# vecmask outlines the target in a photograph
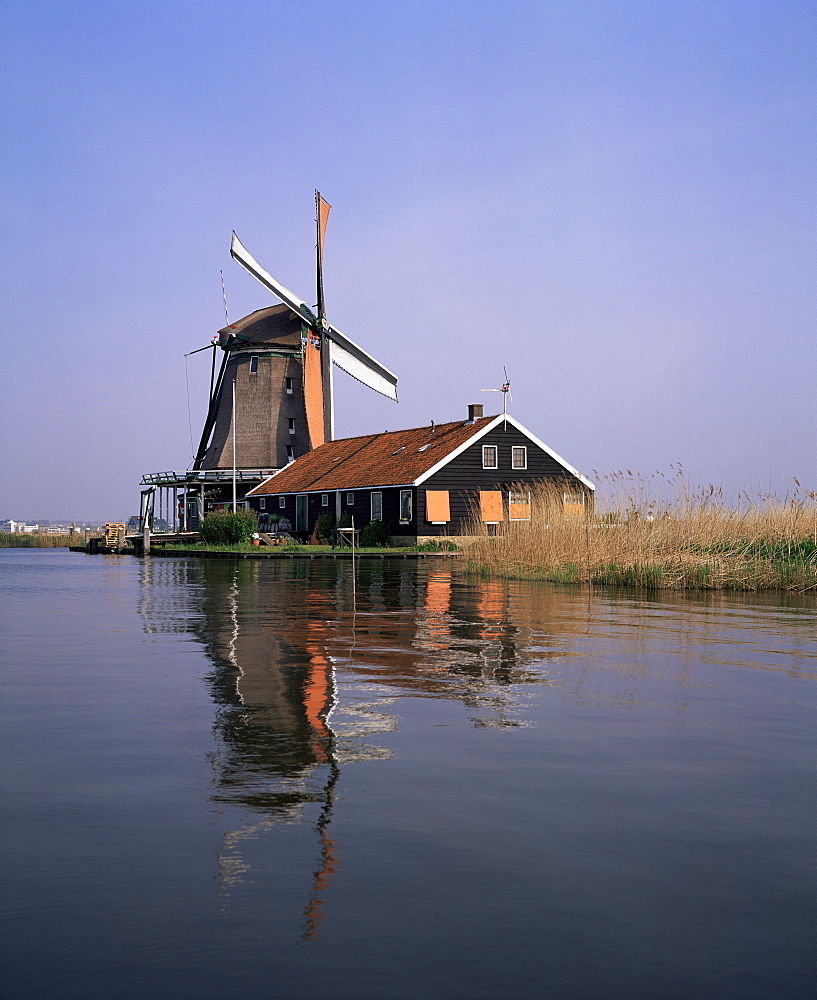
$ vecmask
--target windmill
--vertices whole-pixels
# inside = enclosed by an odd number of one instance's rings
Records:
[[[492,388],[482,389],[481,392],[494,391],[498,391],[503,393],[503,414],[507,414],[507,400],[510,395],[512,401],[512,397],[510,394],[510,387],[511,383],[506,370],[505,366],[503,366],[503,371],[505,380],[503,384],[500,388]]]
[[[233,420],[231,394],[224,387],[235,382],[238,466],[249,468],[277,467],[333,438],[333,364],[374,390],[397,402],[397,376],[327,321],[323,287],[323,244],[330,206],[316,190],[317,256],[317,302],[314,313],[304,300],[275,279],[250,254],[233,231],[230,255],[281,302],[260,310],[219,330],[219,345],[224,352],[219,376],[211,382],[210,404],[193,469],[227,468],[232,462],[229,445]]]

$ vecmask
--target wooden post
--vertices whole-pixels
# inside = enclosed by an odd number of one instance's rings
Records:
[[[143,528],[143,555],[146,556],[150,554],[150,528],[148,522],[148,518],[145,518],[145,524]]]
[[[352,514],[351,523],[352,528],[351,535],[351,544],[352,552],[351,556],[352,574],[353,607],[353,614],[356,609],[356,583],[355,560],[355,522],[354,517]]]
[[[121,527],[117,529],[117,537],[116,550],[117,554],[121,554],[123,549],[125,545],[125,529]]]
[[[235,382],[235,378],[233,378],[232,387],[232,476],[232,510],[234,514],[237,509],[236,463],[236,423]]]
[[[90,538],[90,529],[86,527],[84,530],[84,547],[86,552],[90,551],[89,550]]]

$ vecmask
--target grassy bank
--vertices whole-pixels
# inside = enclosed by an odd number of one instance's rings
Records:
[[[276,546],[254,546],[251,541],[233,544],[213,544],[201,543],[170,545],[164,547],[169,551],[176,549],[187,551],[198,551],[226,553],[232,552],[239,553],[289,554],[294,553],[315,555],[324,553],[351,552],[349,548],[333,548],[329,545],[308,545],[296,544]],[[378,547],[355,547],[355,553],[366,554],[403,554],[415,552],[424,552],[457,551],[457,547],[452,543],[444,541],[440,543],[427,543],[416,546]]]
[[[0,534],[0,547],[5,548],[58,548],[63,548],[73,544],[80,544],[82,540],[82,532],[71,536],[67,534],[11,533],[4,532]]]
[[[500,533],[492,538],[483,533],[468,553],[470,570],[487,575],[565,583],[633,587],[653,590],[715,589],[809,591],[817,588],[817,496],[803,492],[797,483],[785,498],[767,495],[750,498],[745,493],[729,504],[715,487],[691,491],[680,476],[661,484],[660,494],[651,480],[618,473],[603,482],[593,517],[573,518],[564,516],[561,490],[541,489],[532,496],[531,520],[500,526]]]

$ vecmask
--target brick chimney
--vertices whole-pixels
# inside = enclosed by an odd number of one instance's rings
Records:
[[[474,421],[483,417],[483,404],[468,404],[468,422],[473,423]]]

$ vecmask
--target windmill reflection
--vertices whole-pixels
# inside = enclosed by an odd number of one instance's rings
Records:
[[[146,560],[145,617],[151,630],[186,627],[203,643],[214,668],[207,678],[218,709],[215,724],[219,748],[212,754],[214,802],[252,809],[254,821],[225,835],[219,858],[220,886],[226,894],[242,880],[248,868],[242,853],[245,842],[278,823],[304,823],[310,808],[319,807],[313,826],[319,854],[303,916],[303,939],[318,935],[328,890],[341,859],[330,829],[342,768],[353,762],[392,757],[394,750],[382,736],[398,726],[392,706],[400,696],[454,698],[470,708],[475,726],[521,726],[519,682],[547,683],[547,674],[527,670],[526,608],[523,600],[511,605],[507,584],[483,580],[477,587],[443,563],[429,568],[410,562],[361,562],[353,591],[349,564],[317,561],[258,562]],[[163,576],[169,593],[185,592],[192,601],[184,613],[161,602]]]
[[[313,826],[318,842],[318,861],[304,915],[304,939],[310,939],[318,933],[327,890],[337,866],[337,848],[330,834],[335,788],[340,778],[336,739],[329,720],[336,703],[336,673],[327,653],[327,625],[319,618],[292,617],[292,628],[282,628],[282,612],[288,613],[287,588],[270,588],[254,566],[233,565],[227,569],[209,564],[203,573],[208,585],[203,591],[202,616],[195,629],[205,642],[215,669],[208,679],[219,708],[216,725],[222,751],[213,755],[214,801],[252,807],[263,819],[225,836],[219,859],[221,887],[226,892],[242,879],[247,867],[242,856],[242,842],[279,823],[302,822],[309,805],[319,805],[320,811]]]

